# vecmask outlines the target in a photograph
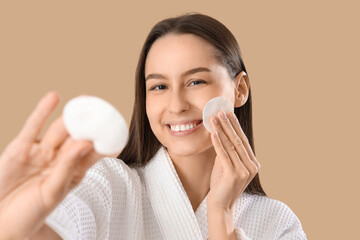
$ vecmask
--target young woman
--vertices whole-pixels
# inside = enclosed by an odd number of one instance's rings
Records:
[[[129,142],[117,158],[100,156],[95,153],[90,142],[72,140],[66,131],[61,117],[54,122],[41,140],[36,140],[46,120],[59,101],[58,95],[52,92],[43,98],[28,119],[20,133],[5,150],[0,159],[0,239],[17,239],[29,237],[38,239],[136,239],[307,239],[300,222],[289,206],[281,202],[267,197],[261,186],[258,172],[261,166],[255,155],[252,128],[251,95],[249,78],[242,59],[239,47],[233,35],[223,24],[208,16],[200,14],[186,14],[178,17],[166,19],[156,24],[150,32],[142,49],[136,73],[136,87],[135,102],[131,121]],[[214,130],[210,135],[202,123],[202,111],[208,100],[221,95],[231,100],[234,106],[234,114],[221,112],[210,121]]]

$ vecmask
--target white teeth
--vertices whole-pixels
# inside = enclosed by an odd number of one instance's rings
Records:
[[[185,125],[178,125],[174,126],[170,125],[170,127],[172,131],[176,131],[176,132],[188,130],[193,128],[197,126],[196,124],[189,124]]]

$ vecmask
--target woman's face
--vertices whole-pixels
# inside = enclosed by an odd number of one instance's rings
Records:
[[[188,34],[169,34],[156,40],[150,49],[146,61],[145,68],[146,90],[146,110],[152,131],[160,142],[166,147],[169,153],[181,156],[186,156],[200,153],[207,150],[212,147],[210,135],[202,124],[202,111],[207,102],[213,98],[219,96],[223,96],[229,98],[234,104],[235,88],[234,82],[231,80],[225,67],[216,60],[214,52],[215,48],[209,43],[196,35]],[[172,131],[170,125],[176,129],[177,124],[179,129],[184,128],[191,128],[191,124],[197,123],[198,124],[195,128],[178,132]]]

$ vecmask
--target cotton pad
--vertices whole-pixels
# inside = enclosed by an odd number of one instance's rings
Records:
[[[95,151],[100,154],[105,155],[111,155],[120,152],[126,144],[128,139],[128,128],[125,120],[119,112],[111,104],[100,98],[93,96],[81,96],[71,99],[64,107],[63,112],[64,124],[71,137],[80,141],[80,139],[93,141]]]
[[[234,112],[234,108],[233,104],[228,98],[222,97],[216,97],[208,101],[203,110],[203,123],[206,129],[210,132],[212,132],[211,123],[210,125],[210,120],[212,116],[217,116],[218,112],[223,111],[227,113],[228,112]]]

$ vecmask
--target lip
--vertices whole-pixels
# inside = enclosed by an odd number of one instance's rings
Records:
[[[194,127],[194,128],[178,132],[172,131],[169,124],[166,125],[167,128],[169,132],[172,136],[180,137],[182,136],[186,136],[190,134],[191,134],[199,129],[203,124],[202,119],[201,122]]]
[[[203,121],[200,119],[196,119],[198,120],[189,120],[177,121],[167,122],[166,126],[167,125],[182,125],[194,123],[198,124],[199,123]]]

